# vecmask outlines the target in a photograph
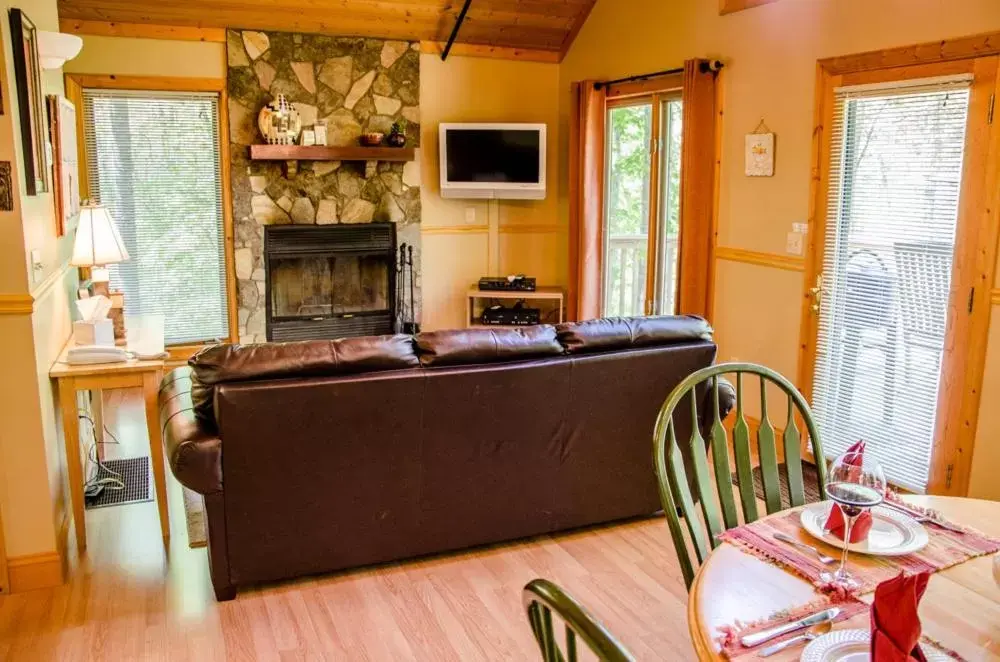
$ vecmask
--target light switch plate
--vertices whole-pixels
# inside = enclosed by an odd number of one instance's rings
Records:
[[[41,275],[44,269],[44,265],[42,261],[41,249],[34,249],[30,252],[31,264],[32,282],[35,283]]]
[[[786,252],[790,254],[801,256],[803,251],[803,234],[798,232],[791,232],[787,234],[786,245]]]
[[[471,206],[466,207],[465,216],[465,220],[466,224],[472,225],[476,223],[476,208]]]

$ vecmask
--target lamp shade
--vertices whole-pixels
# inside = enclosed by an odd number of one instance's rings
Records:
[[[124,261],[130,258],[113,219],[105,207],[98,205],[86,205],[81,208],[71,264],[78,267],[100,266]]]

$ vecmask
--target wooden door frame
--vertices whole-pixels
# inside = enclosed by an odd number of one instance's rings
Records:
[[[833,117],[833,90],[839,80],[846,84],[906,79],[966,71],[974,74],[966,145],[983,145],[978,149],[967,152],[963,172],[956,251],[948,313],[948,325],[928,486],[928,493],[967,496],[979,411],[991,312],[991,292],[994,281],[1000,221],[997,208],[1000,201],[1000,129],[997,122],[972,121],[974,117],[992,117],[991,107],[1000,92],[996,55],[1000,55],[1000,32],[821,60],[817,64],[806,267],[800,320],[799,389],[811,401],[818,318],[812,311],[813,300],[810,291],[822,271],[829,178],[829,128]]]
[[[77,134],[80,192],[84,199],[90,197],[85,135],[85,118],[83,110],[83,89],[119,89],[153,91],[194,92],[214,92],[219,94],[218,139],[219,148],[221,197],[223,212],[224,256],[227,292],[227,314],[230,342],[236,342],[238,338],[237,282],[235,270],[235,239],[232,212],[231,163],[228,109],[228,92],[225,78],[205,78],[157,76],[122,76],[111,74],[70,74],[64,76],[66,96],[77,108]],[[184,362],[204,346],[195,344],[167,347],[171,361]]]
[[[652,315],[656,292],[656,272],[659,259],[660,219],[661,183],[661,152],[665,145],[662,134],[662,109],[664,101],[682,98],[683,82],[681,74],[673,74],[650,80],[633,81],[614,85],[609,90],[605,105],[605,112],[617,108],[651,104],[651,121],[647,249],[647,266],[643,315]],[[602,307],[605,299],[603,289],[606,274],[602,274]],[[606,160],[604,181],[606,186],[608,179],[608,163]],[[606,255],[608,233],[604,231],[604,250]],[[607,223],[607,209],[602,222]]]

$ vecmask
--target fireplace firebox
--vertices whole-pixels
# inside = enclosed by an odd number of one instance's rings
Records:
[[[266,299],[266,335],[268,341],[288,341],[314,339],[333,339],[355,336],[388,334],[393,332],[396,312],[396,273],[394,260],[396,253],[396,227],[391,222],[362,224],[319,226],[266,226],[264,236]]]

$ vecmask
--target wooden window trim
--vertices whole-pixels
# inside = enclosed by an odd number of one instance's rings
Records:
[[[664,94],[675,93],[680,96],[683,86],[683,73],[677,73],[645,80],[625,82],[612,85],[608,88],[607,97],[609,102],[624,99],[646,97],[655,94]]]
[[[799,388],[811,400],[817,317],[811,309],[812,301],[809,291],[821,272],[829,180],[829,127],[833,121],[834,89],[837,85],[900,80],[962,72],[975,73],[974,96],[970,101],[968,131],[980,134],[966,139],[967,143],[984,146],[968,154],[963,169],[963,194],[959,204],[960,223],[948,317],[948,336],[953,342],[946,342],[928,486],[928,493],[964,496],[968,494],[985,366],[1000,225],[1000,125],[984,123],[990,99],[1000,95],[1000,78],[997,74],[1000,32],[826,59],[817,62],[806,268],[800,320]]]
[[[224,254],[227,290],[227,315],[230,331],[229,341],[234,342],[238,340],[237,284],[235,269],[235,239],[232,213],[231,166],[228,107],[228,95],[225,78],[197,78],[146,76],[120,76],[112,74],[64,74],[66,96],[77,108],[77,134],[80,193],[83,198],[90,197],[87,163],[86,143],[84,136],[83,89],[124,89],[154,91],[213,92],[219,93],[219,144],[221,188],[223,212]]]

